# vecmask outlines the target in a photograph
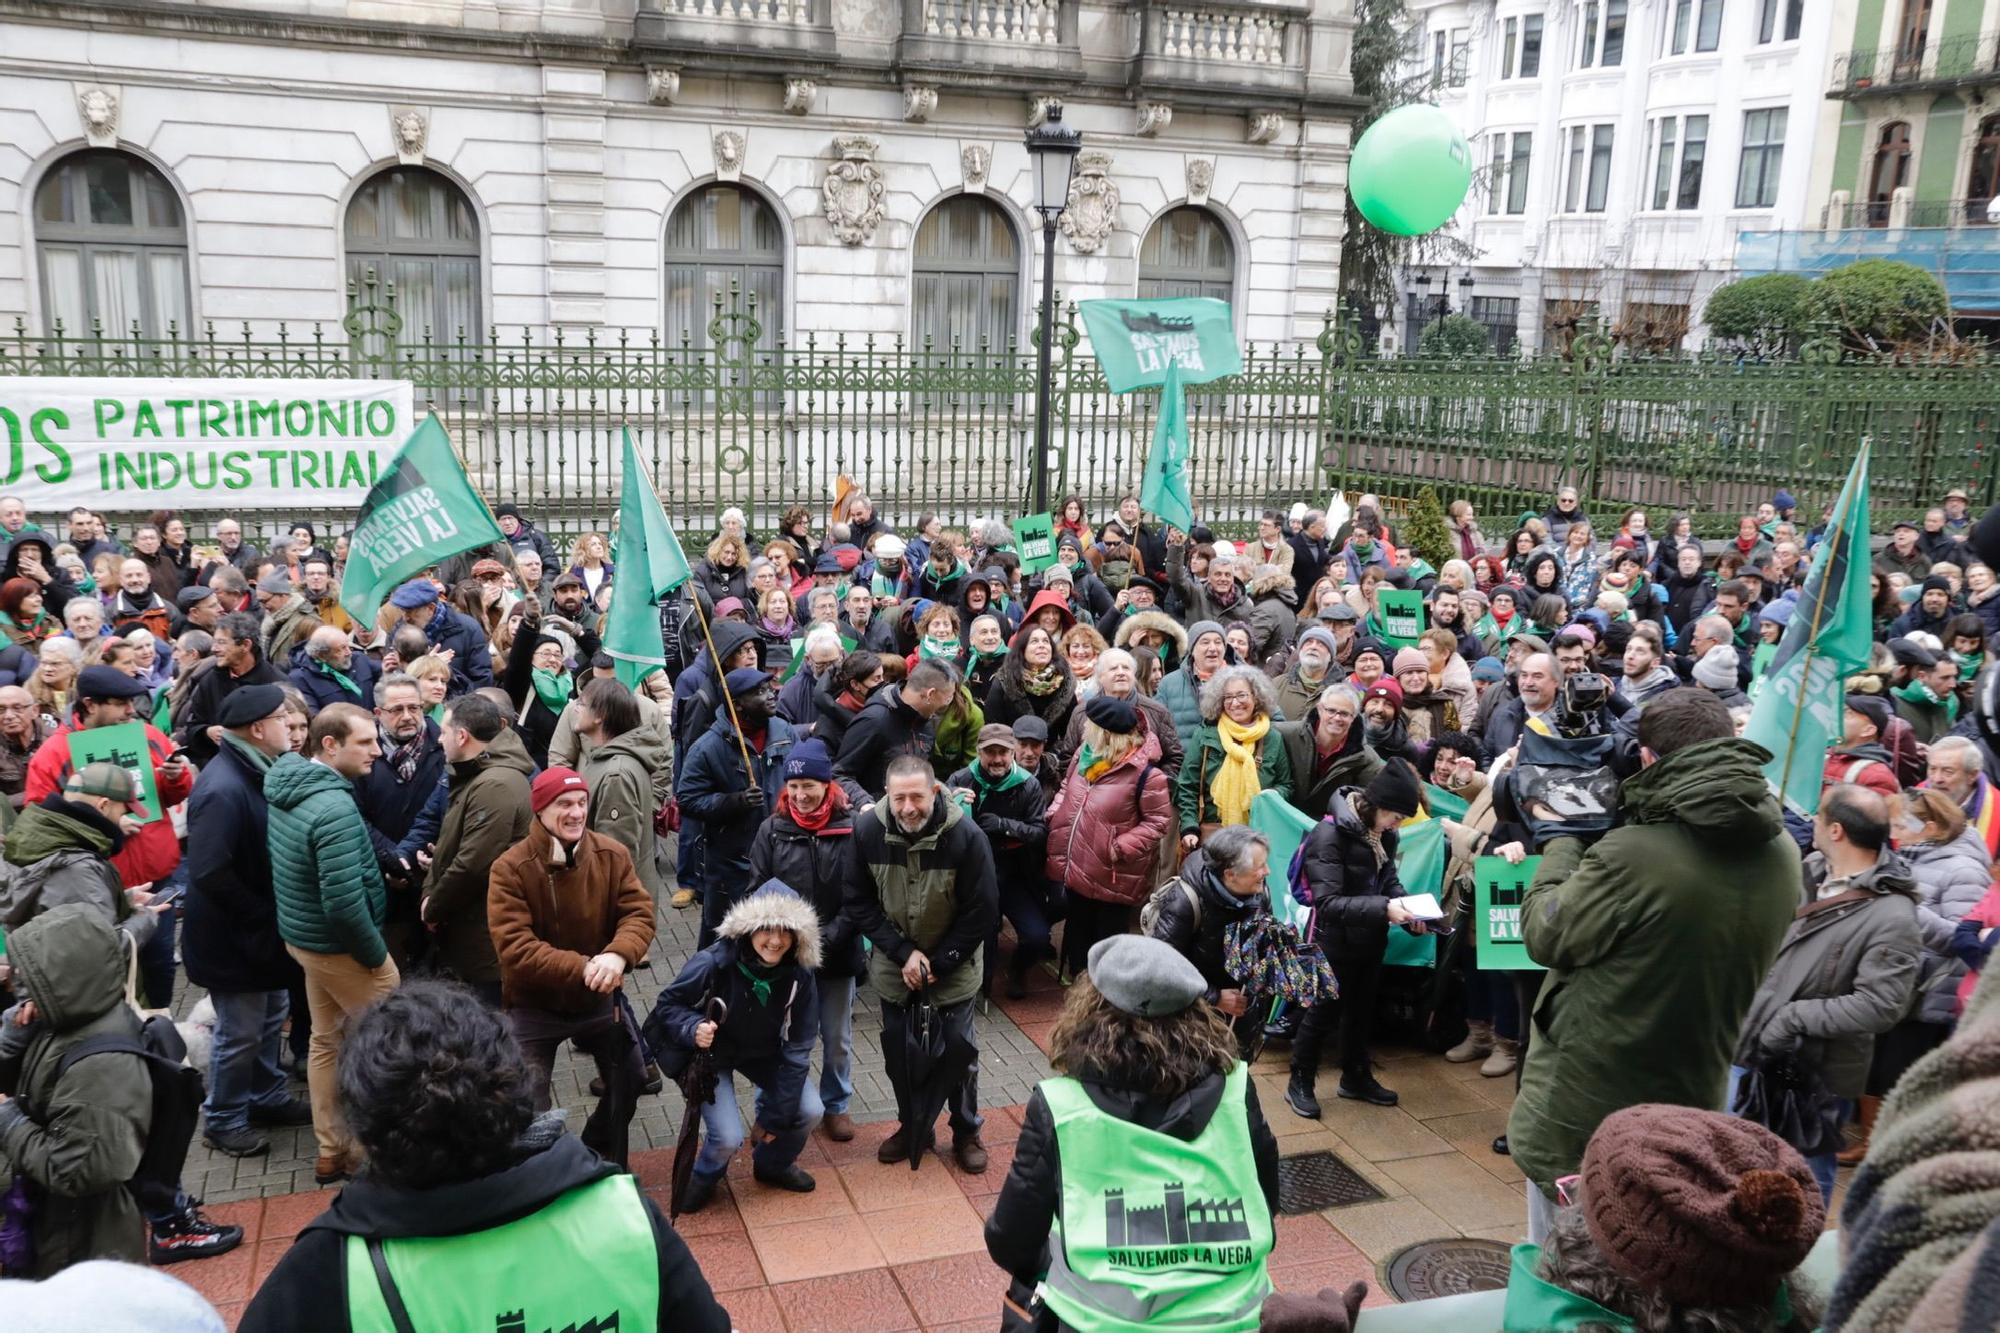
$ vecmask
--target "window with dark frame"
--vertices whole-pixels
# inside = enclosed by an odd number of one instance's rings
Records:
[[[1233,299],[1235,260],[1233,244],[1221,221],[1207,208],[1185,205],[1164,213],[1149,230],[1140,250],[1137,295],[1141,299],[1177,297],[1208,297],[1229,301]]]
[[[345,223],[346,258],[349,280],[359,281],[369,269],[394,285],[407,340],[428,335],[447,351],[462,338],[474,348],[484,341],[480,280],[482,246],[477,216],[462,189],[440,173],[421,166],[396,166],[367,180],[349,203]]]
[[[170,324],[185,334],[191,331],[187,225],[175,189],[157,169],[134,154],[94,149],[70,154],[55,165],[37,187],[34,204],[36,251],[41,274],[44,322],[52,334],[58,320],[67,336],[89,336],[100,323],[105,337],[166,338]]]
[[[1508,172],[1508,197],[1506,211],[1509,215],[1519,215],[1525,213],[1530,176],[1530,165],[1533,135],[1531,131],[1515,132],[1511,138]]]
[[[755,346],[759,350],[775,349],[783,325],[784,239],[781,225],[771,206],[755,191],[735,184],[719,182],[703,186],[676,205],[667,222],[663,255],[666,283],[664,333],[669,347],[709,348],[712,343],[710,326],[715,318],[718,298],[725,315],[735,308],[753,315],[760,327]]]
[[[912,287],[911,348],[934,355],[1007,351],[1017,334],[1020,247],[1011,222],[996,203],[978,194],[961,194],[943,200],[925,216],[915,236]]]
[[[1779,41],[1798,40],[1802,32],[1804,0],[1759,0],[1757,44],[1769,44]]]
[[[1735,204],[1740,208],[1766,208],[1774,206],[1778,189],[1789,109],[1780,107],[1747,111],[1744,120],[1744,133]]]
[[[1539,78],[1544,22],[1544,17],[1539,14],[1523,16],[1520,65],[1520,78]]]
[[[1498,355],[1510,355],[1519,342],[1519,316],[1520,300],[1516,297],[1474,296],[1471,301],[1470,317],[1487,328],[1491,350]]]

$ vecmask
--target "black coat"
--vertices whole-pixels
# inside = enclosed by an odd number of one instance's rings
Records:
[[[909,753],[929,758],[934,725],[902,701],[900,684],[878,689],[850,722],[840,742],[834,765],[836,777],[841,778],[858,804],[873,801],[885,791],[887,766],[896,756]]]
[[[1061,685],[1048,696],[1038,697],[1028,694],[1004,665],[995,676],[982,701],[985,723],[1011,725],[1015,720],[1032,713],[1047,723],[1050,738],[1058,740],[1065,734],[1071,712],[1077,701],[1075,680],[1067,672]]]
[[[181,951],[190,982],[208,989],[227,992],[279,990],[288,987],[298,972],[279,935],[272,879],[262,772],[227,742],[201,770],[188,803],[186,856],[190,882],[182,912]]]
[[[198,680],[191,691],[180,731],[175,737],[192,763],[204,768],[216,755],[216,745],[207,736],[207,728],[216,723],[222,703],[235,690],[244,686],[262,684],[287,684],[286,676],[260,655],[250,671],[239,677],[233,676],[218,663]]]
[[[1395,865],[1398,836],[1394,830],[1378,835],[1385,856],[1380,865],[1347,798],[1360,789],[1350,787],[1334,794],[1328,818],[1315,825],[1304,840],[1301,869],[1316,911],[1315,940],[1332,962],[1378,962],[1387,944],[1387,904],[1390,899],[1405,896]]]
[[[1035,776],[1005,790],[982,794],[970,767],[957,770],[946,781],[947,789],[966,789],[976,793],[972,809],[973,821],[986,836],[991,847],[998,883],[1038,884],[1044,876],[1048,831],[1046,814],[1047,796]]]
[[[436,722],[426,718],[424,744],[409,782],[399,782],[387,755],[388,742],[383,742],[385,753],[355,784],[356,801],[379,860],[398,863],[420,847],[435,840],[448,792],[448,772]]]
[[[1238,989],[1240,984],[1224,967],[1226,928],[1233,922],[1248,920],[1264,902],[1263,894],[1241,899],[1230,893],[1206,868],[1204,850],[1197,848],[1184,859],[1178,877],[1195,891],[1198,907],[1182,892],[1165,897],[1149,935],[1175,948],[1201,972],[1209,987],[1204,998],[1213,1004],[1223,989]]]
[[[812,697],[813,715],[809,720],[812,724],[812,736],[822,742],[830,754],[839,755],[849,725],[858,715],[858,711],[851,711],[823,686],[815,689]]]
[[[1032,1285],[1047,1268],[1047,1244],[1062,1196],[1060,1150],[1053,1119],[1039,1086],[1027,1103],[1013,1161],[984,1231],[989,1254],[998,1267]],[[1083,1090],[1101,1111],[1130,1123],[1188,1142],[1199,1136],[1219,1110],[1226,1085],[1224,1075],[1215,1072],[1177,1097],[1167,1098],[1094,1079],[1086,1072],[1078,1075]],[[1274,1218],[1279,1208],[1279,1148],[1263,1117],[1255,1085],[1246,1079],[1244,1101],[1259,1187]]]
[[[488,637],[473,620],[449,605],[440,603],[430,623],[425,627],[430,643],[437,649],[451,649],[449,695],[454,698],[473,690],[495,684],[491,663]]]
[[[399,1238],[445,1235],[496,1227],[534,1214],[569,1191],[617,1171],[574,1138],[564,1134],[544,1149],[527,1153],[517,1165],[475,1180],[429,1190],[397,1188],[369,1176],[354,1181],[329,1199],[329,1207],[302,1232],[255,1294],[238,1327],[251,1333],[350,1333],[346,1248],[348,1236]],[[732,1324],[685,1243],[649,1197],[644,1204],[651,1225],[658,1263],[658,1312],[654,1327],[692,1333],[727,1333]],[[529,1265],[544,1256],[525,1247],[516,1260]]]
[[[1292,535],[1287,539],[1294,553],[1292,572],[1300,606],[1305,604],[1311,590],[1326,573],[1332,557],[1332,545],[1324,540],[1316,542],[1301,533]]]
[[[857,869],[852,812],[843,809],[816,833],[805,829],[783,813],[772,813],[757,830],[750,845],[748,882],[759,887],[774,877],[813,905],[821,927],[821,974],[838,978],[862,976],[866,965],[861,936],[842,911],[846,886]]]

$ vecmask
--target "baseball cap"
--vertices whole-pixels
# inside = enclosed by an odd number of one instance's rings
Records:
[[[101,760],[87,764],[73,773],[65,784],[64,793],[66,797],[88,796],[114,800],[136,809],[142,808],[139,785],[131,770],[113,762]]]
[[[994,746],[1004,746],[1010,751],[1016,748],[1016,739],[1013,729],[1006,724],[990,723],[983,725],[978,734],[976,748],[983,749]]]

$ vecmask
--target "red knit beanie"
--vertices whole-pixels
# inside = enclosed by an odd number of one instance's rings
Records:
[[[1611,1266],[1634,1285],[1659,1292],[1679,1306],[1756,1306],[1773,1300],[1779,1282],[1799,1266],[1820,1235],[1826,1218],[1818,1186],[1802,1155],[1768,1129],[1745,1119],[1688,1107],[1648,1103],[1608,1115],[1589,1142],[1582,1163],[1585,1217],[1591,1236]]]
[[[569,792],[587,792],[587,786],[581,775],[573,769],[562,767],[552,767],[545,770],[535,778],[531,786],[531,805],[533,812],[538,814],[557,798]]]

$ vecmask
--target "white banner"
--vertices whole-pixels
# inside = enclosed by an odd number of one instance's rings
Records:
[[[169,379],[0,377],[0,493],[20,493],[34,514],[61,514],[81,504],[94,510],[338,510],[355,508],[416,425],[408,381],[252,379]]]

